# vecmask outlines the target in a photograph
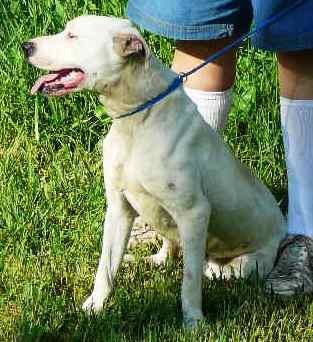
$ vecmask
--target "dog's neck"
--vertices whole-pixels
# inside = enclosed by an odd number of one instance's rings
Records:
[[[113,119],[123,114],[131,112],[166,89],[176,76],[172,71],[163,65],[152,55],[149,60],[141,63],[137,62],[129,63],[123,67],[120,78],[112,85],[104,87],[100,90],[100,102],[106,106],[108,113]],[[120,119],[118,120],[124,120],[128,119],[134,121],[142,121],[147,114],[145,110],[128,117]]]

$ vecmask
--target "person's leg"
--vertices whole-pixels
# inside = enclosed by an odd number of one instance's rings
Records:
[[[260,32],[253,38],[253,42],[256,47],[278,53],[279,74],[281,101],[281,120],[284,142],[288,179],[288,195],[289,199],[288,214],[288,236],[282,241],[273,270],[269,274],[265,282],[266,289],[277,294],[290,295],[300,292],[313,292],[313,182],[312,178],[313,156],[313,68],[312,64],[313,52],[313,31],[311,21],[311,14],[313,10],[313,1],[307,1],[292,10],[292,14],[287,15]],[[256,24],[261,23],[269,17],[295,4],[295,0],[275,0],[266,2],[262,0],[252,0]]]
[[[313,49],[299,52],[278,53],[280,90],[281,98],[281,120],[284,142],[288,179],[288,237],[282,244],[276,266],[269,275],[267,281],[267,289],[279,294],[290,295],[300,292],[313,292],[313,271],[312,267],[313,257],[313,214],[313,179],[312,175],[313,165],[313,67],[312,63]]]
[[[197,106],[199,112],[207,123],[211,125],[216,130],[222,129],[226,126],[228,114],[231,106],[232,98],[232,87],[234,82],[236,65],[236,53],[234,50],[229,52],[214,62],[209,64],[195,73],[189,76],[184,85],[186,93]],[[177,41],[175,53],[173,61],[172,68],[176,73],[185,72],[190,70],[201,63],[211,55],[231,42],[231,38],[224,39],[200,41]]]
[[[197,89],[205,91],[224,91],[232,87],[235,78],[236,54],[234,50],[232,50],[214,62],[209,64],[188,77],[185,85],[189,88]],[[225,39],[198,41],[176,41],[176,48],[172,65],[172,69],[177,73],[188,71],[198,65],[210,56],[232,42],[232,38],[223,38]]]
[[[313,237],[313,179],[312,175],[313,169],[313,66],[312,62],[313,56],[313,49],[301,52],[285,53],[278,53],[279,69],[279,74],[281,97],[281,119],[284,139],[288,178],[289,207],[288,214],[288,232],[291,234],[302,234]]]
[[[149,1],[143,0],[128,0],[127,15],[138,25],[152,32],[174,39],[176,43],[176,49],[172,69],[178,73],[189,70],[229,43],[235,37],[248,31],[252,18],[252,7],[250,1],[242,0],[201,0],[185,2],[178,0],[153,0]],[[234,81],[235,67],[235,52],[233,51],[189,77],[185,85],[185,90],[187,94],[195,103],[201,115],[214,129],[219,129],[225,126],[232,99],[232,86]]]
[[[307,50],[291,52],[282,52],[278,53],[279,71],[279,78],[280,90],[281,96],[291,99],[298,100],[313,100],[313,49],[307,49]]]

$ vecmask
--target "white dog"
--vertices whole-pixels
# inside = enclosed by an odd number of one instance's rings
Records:
[[[86,311],[99,311],[112,290],[115,277],[124,254],[134,219],[138,215],[157,229],[166,238],[161,255],[166,256],[173,246],[181,245],[184,262],[182,292],[182,303],[184,318],[187,325],[192,326],[203,317],[201,306],[201,280],[204,267],[206,275],[219,274],[221,268],[226,277],[232,275],[245,277],[257,269],[259,275],[264,275],[272,268],[279,242],[286,234],[285,221],[273,197],[266,187],[235,159],[220,137],[202,119],[194,105],[180,88],[152,108],[122,119],[116,119],[119,115],[129,112],[166,89],[175,77],[174,73],[159,63],[151,54],[148,47],[139,33],[128,20],[97,16],[83,16],[70,21],[63,32],[50,36],[38,37],[23,45],[26,55],[34,66],[52,72],[38,79],[31,93],[41,92],[55,96],[89,88],[100,94],[100,101],[105,104],[114,122],[103,144],[103,156],[106,192],[108,205],[104,225],[103,246],[93,292],[83,305]]]

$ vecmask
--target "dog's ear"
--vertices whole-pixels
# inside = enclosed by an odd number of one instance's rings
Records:
[[[147,56],[147,48],[146,44],[142,38],[133,33],[117,33],[113,38],[113,47],[116,53],[121,57],[136,56],[143,58]]]

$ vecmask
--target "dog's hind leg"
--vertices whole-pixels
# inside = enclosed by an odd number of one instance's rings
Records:
[[[178,253],[179,248],[178,244],[174,241],[166,239],[167,238],[162,237],[162,246],[158,253],[145,257],[145,260],[150,263],[156,265],[164,265],[170,256],[171,257],[176,257]],[[124,261],[130,263],[135,262],[135,257],[131,254],[125,254],[124,259]]]
[[[207,277],[211,279],[215,277],[221,277],[225,279],[229,279],[233,277],[238,278],[246,278],[252,275],[262,278],[268,274],[271,270],[273,266],[281,236],[277,236],[260,249],[252,253],[247,253],[240,256],[234,258],[229,262],[225,264],[224,262],[218,263],[218,259],[214,262],[210,261],[205,265],[204,269],[204,273]]]
[[[216,278],[220,278],[228,280],[232,278],[241,278],[246,277],[257,269],[257,264],[256,259],[254,254],[249,255],[247,254],[239,257],[233,258],[230,262],[226,263],[219,263],[219,260],[211,261],[211,260],[205,263],[203,270],[204,275],[211,280]]]
[[[114,279],[118,270],[121,261],[123,257],[124,251],[128,241],[135,214],[133,210],[121,193],[117,191],[107,191],[108,206],[104,226],[102,251],[97,272],[93,291],[89,298],[85,302],[83,305],[83,309],[89,313],[92,312],[97,312],[101,310],[105,300],[109,295],[113,288]]]
[[[177,243],[171,240],[169,240],[163,237],[162,240],[162,246],[158,253],[155,254],[147,257],[145,259],[153,264],[158,265],[164,265],[169,257],[174,257],[176,256],[178,251],[178,247]]]
[[[258,250],[253,253],[250,253],[237,258],[233,259],[230,264],[233,267],[236,277],[242,276],[240,277],[246,278],[252,275],[256,276],[260,278],[264,278],[271,270],[274,264],[275,259],[277,254],[278,247],[281,239],[281,235],[277,235],[270,240],[267,244]]]
[[[210,260],[211,261],[206,261],[204,264],[203,270],[203,274],[208,278],[212,280],[213,279],[218,278],[222,276],[223,278],[222,267],[222,266],[217,263]]]

